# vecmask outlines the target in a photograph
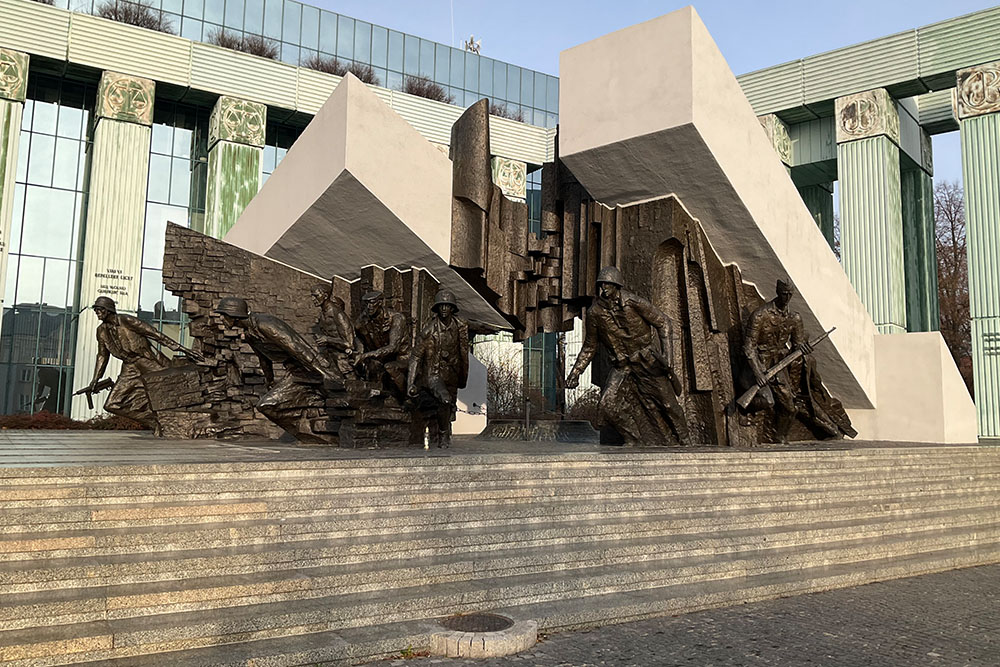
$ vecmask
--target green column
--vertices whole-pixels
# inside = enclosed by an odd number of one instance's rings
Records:
[[[78,306],[85,309],[79,316],[74,373],[74,390],[86,386],[91,380],[97,352],[96,331],[99,322],[89,306],[101,295],[114,298],[119,312],[134,314],[139,306],[139,287],[155,85],[153,81],[106,71],[102,75],[98,89],[95,126],[89,176],[90,180]],[[73,418],[84,419],[102,411],[105,393],[95,397],[95,410],[89,410],[84,396],[74,397],[72,411]],[[113,378],[117,377],[120,363],[113,359],[106,374]]]
[[[904,251],[904,268],[906,287],[907,330],[912,332],[935,331],[939,329],[939,316],[937,286],[936,240],[934,227],[933,186],[930,138],[922,129],[922,164],[918,168],[904,170],[901,174],[901,191]]]
[[[210,116],[209,139],[209,159],[205,221],[205,233],[216,238],[222,238],[234,224],[261,186],[262,150],[265,141],[266,113],[265,105],[232,97],[224,96],[219,98]]]
[[[894,101],[883,88],[836,99],[837,150],[841,224],[841,254],[843,267],[881,334],[902,333],[906,331],[906,302],[902,223],[898,115]]]
[[[16,168],[17,164],[21,122],[28,78],[29,55],[15,51],[0,48],[0,189],[0,252],[0,306],[2,306],[5,289],[9,248],[8,241],[13,211]]]
[[[775,151],[790,175],[793,162],[792,143],[787,125],[779,118],[773,114],[766,114],[768,115],[757,116]]]
[[[961,139],[968,262],[970,312],[972,320],[972,352],[974,375],[974,389],[981,437],[1000,438],[1000,61],[962,70],[957,73],[957,103]]]
[[[806,206],[830,247],[834,247],[835,240],[834,233],[834,216],[833,183],[828,183],[799,187],[798,190]]]

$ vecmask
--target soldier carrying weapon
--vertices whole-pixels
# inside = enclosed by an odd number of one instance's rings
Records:
[[[101,323],[97,329],[98,352],[94,376],[90,384],[75,393],[86,394],[92,406],[91,396],[107,386],[101,379],[112,356],[122,361],[121,372],[103,407],[107,412],[133,419],[153,430],[155,435],[160,435],[160,426],[150,406],[149,397],[141,378],[143,374],[162,370],[170,364],[169,359],[159,351],[152,348],[149,341],[154,341],[176,352],[182,352],[197,363],[205,360],[199,352],[186,348],[140,319],[134,316],[117,312],[115,301],[107,296],[98,296],[92,307]]]

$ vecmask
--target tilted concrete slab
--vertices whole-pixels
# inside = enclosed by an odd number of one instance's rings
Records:
[[[337,275],[350,280],[356,278],[365,265],[427,268],[443,286],[454,291],[466,318],[494,328],[509,328],[509,323],[450,267],[452,166],[450,160],[393,111],[352,74],[344,78],[225,237],[224,241],[326,278]]]
[[[896,340],[880,340],[870,317],[800,197],[730,69],[694,9],[690,7],[613,33],[562,52],[560,63],[560,157],[593,197],[608,205],[625,204],[675,194],[703,226],[716,252],[724,262],[738,264],[744,279],[754,283],[765,297],[772,297],[776,279],[789,277],[798,292],[792,307],[800,311],[811,335],[835,326],[838,330],[816,352],[826,384],[849,408],[870,410],[880,406],[878,396],[886,385],[887,371],[881,365],[895,362],[894,346],[899,345],[920,356],[908,363],[938,368],[942,362],[937,349]],[[888,403],[860,429],[862,437],[894,438],[906,407]],[[948,397],[938,397],[954,410],[945,417],[960,426],[927,430],[941,433],[944,442],[965,433],[966,407],[972,403],[964,389],[952,386]]]

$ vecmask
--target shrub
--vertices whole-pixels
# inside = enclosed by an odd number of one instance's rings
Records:
[[[33,0],[41,4],[52,5],[54,4],[54,0]]]
[[[265,37],[253,34],[239,35],[219,28],[212,31],[208,36],[207,41],[221,47],[254,55],[274,60],[278,58],[279,48],[277,44]]]
[[[344,76],[348,73],[352,73],[365,84],[381,85],[381,82],[374,70],[370,65],[354,62],[347,64],[334,57],[329,57],[316,54],[312,54],[306,60],[302,62],[302,66],[338,76]]]
[[[58,430],[142,430],[146,427],[133,420],[124,417],[107,414],[92,419],[88,421],[78,421],[61,414],[41,411],[30,415],[26,414],[5,415],[0,417],[0,429]]]
[[[425,76],[407,76],[404,80],[402,92],[445,103],[452,104],[455,102],[455,97],[447,92],[442,86]]]
[[[520,108],[512,110],[505,104],[499,103],[490,103],[489,113],[492,115],[517,121],[521,122],[525,122],[523,111]]]
[[[158,31],[174,35],[174,29],[169,19],[165,18],[161,12],[142,0],[103,0],[96,6],[96,14],[100,17],[139,27]]]
[[[348,71],[353,74],[364,83],[379,86],[381,83],[373,68],[369,65],[355,62],[348,67]]]

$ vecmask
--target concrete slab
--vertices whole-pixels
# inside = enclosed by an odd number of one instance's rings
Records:
[[[448,265],[451,245],[451,202],[452,166],[450,160],[351,74],[345,77],[223,240],[325,278],[335,275],[354,280],[365,265],[427,268],[442,285],[454,291],[467,319],[495,328],[509,328],[509,324]]]
[[[765,298],[772,298],[776,278],[788,277],[798,292],[791,306],[801,313],[808,332],[838,329],[816,352],[826,384],[849,408],[874,411],[861,423],[860,437],[904,440],[916,430],[940,434],[943,442],[967,441],[969,393],[954,384],[923,397],[939,407],[922,413],[888,395],[881,404],[881,388],[894,386],[890,358],[895,342],[876,343],[877,329],[800,197],[735,78],[695,10],[690,7],[613,33],[562,52],[560,63],[560,157],[593,196],[607,205],[623,205],[674,194],[702,225],[722,262],[738,264],[744,279],[755,284]],[[903,343],[913,354],[904,363],[939,377],[942,360],[938,349],[928,345],[913,346]]]

